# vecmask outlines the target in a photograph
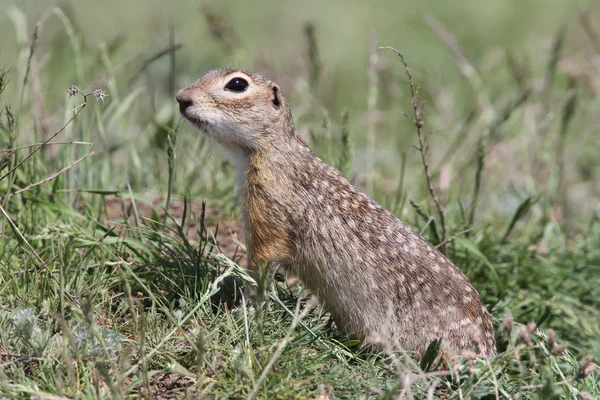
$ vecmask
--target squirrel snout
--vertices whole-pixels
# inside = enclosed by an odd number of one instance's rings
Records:
[[[186,89],[182,89],[177,93],[176,98],[176,99],[179,104],[179,109],[181,114],[185,114],[187,110],[187,109],[193,105],[193,101],[190,94]]]

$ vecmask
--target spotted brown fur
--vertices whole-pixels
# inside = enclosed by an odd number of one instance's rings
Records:
[[[383,342],[422,354],[434,339],[442,338],[441,352],[447,360],[459,357],[468,351],[487,356],[495,354],[494,332],[489,316],[476,291],[462,272],[428,242],[350,183],[336,170],[315,156],[296,132],[288,105],[278,86],[262,76],[238,70],[214,70],[208,72],[202,79],[177,93],[182,114],[225,148],[238,168],[240,186],[238,192],[249,253],[249,268],[260,262],[278,262],[299,277],[331,312],[337,326],[363,342]],[[233,76],[248,81],[248,89],[238,94],[222,89]]]

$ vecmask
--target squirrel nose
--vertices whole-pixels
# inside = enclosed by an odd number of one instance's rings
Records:
[[[184,114],[187,110],[187,109],[193,105],[193,101],[190,94],[186,89],[182,89],[177,93],[176,98],[179,104],[179,107],[180,113]]]

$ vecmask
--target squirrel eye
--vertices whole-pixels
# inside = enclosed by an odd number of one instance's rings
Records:
[[[236,92],[241,92],[245,91],[248,87],[249,85],[247,81],[241,78],[233,78],[225,85],[225,89]]]

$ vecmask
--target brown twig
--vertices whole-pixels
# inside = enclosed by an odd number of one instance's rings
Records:
[[[264,368],[247,398],[249,400],[255,399],[262,384],[273,367],[290,341],[294,331],[298,324],[310,313],[317,303],[315,298],[311,298],[311,299],[300,313],[300,307],[301,303],[300,299],[298,300],[292,323],[287,333],[281,341],[279,342],[275,351]]]
[[[436,249],[443,246],[446,246],[453,241],[459,237],[471,231],[474,228],[469,228],[459,232],[440,243],[435,246]]]
[[[52,180],[58,176],[71,169],[87,158],[95,154],[94,150],[89,152],[89,153],[80,158],[76,160],[66,167],[37,182],[33,183],[29,185],[24,188],[18,190],[11,194],[9,194],[4,198],[8,198],[10,197],[30,190],[35,187],[39,186],[47,182]]]
[[[36,143],[34,144],[26,145],[9,149],[0,149],[0,153],[11,153],[15,151],[22,150],[42,145],[42,143]],[[66,144],[85,145],[93,145],[93,143],[91,142],[77,141],[58,141],[54,142],[46,143],[46,145],[62,145]]]
[[[8,221],[14,231],[25,244],[34,256],[39,262],[49,275],[51,279],[60,284],[59,280],[55,276],[46,263],[30,244],[18,228],[14,221],[10,217],[2,205],[0,203],[0,211]],[[74,304],[77,304],[76,300],[70,293],[66,292],[65,293]]]
[[[30,158],[38,151],[44,146],[46,145],[66,128],[70,124],[86,105],[85,100],[84,103],[77,107],[73,116],[55,133],[43,142],[30,153],[25,157],[11,169],[0,178],[0,182],[14,171],[21,165]]]
[[[400,58],[404,66],[406,75],[407,75],[411,94],[414,117],[413,121],[418,135],[419,145],[417,148],[420,152],[428,189],[431,197],[435,204],[439,214],[442,233],[440,245],[444,254],[446,253],[446,232],[445,211],[433,187],[426,156],[428,149],[423,138],[422,129],[424,125],[421,112],[420,101],[418,94],[418,88],[415,87],[410,69],[402,53],[394,48],[385,46],[378,49],[389,50],[397,54]]]
[[[0,203],[0,211],[5,217],[15,232],[25,244],[26,246],[49,274],[53,277],[52,272],[48,266],[45,262],[26,239],[17,226],[10,217]]]
[[[68,126],[86,106],[88,97],[93,96],[102,101],[107,96],[103,90],[99,89],[89,93],[85,93],[73,85],[67,91],[67,95],[72,96],[79,94],[83,97],[83,103],[75,108],[73,115],[60,129],[41,143],[30,153],[5,174],[0,179],[1,181],[8,176],[43,147],[45,146]]]

